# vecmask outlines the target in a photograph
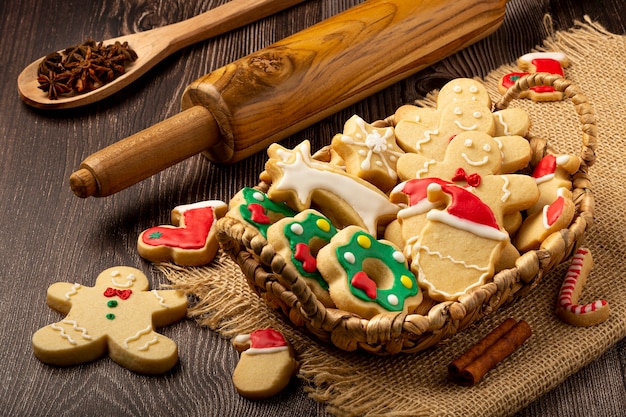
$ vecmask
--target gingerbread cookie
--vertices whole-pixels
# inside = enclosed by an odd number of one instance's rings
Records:
[[[418,278],[419,283],[429,297],[437,301],[453,301],[465,293],[486,283],[493,275],[497,261],[509,239],[508,234],[501,230],[491,209],[474,194],[462,187],[451,184],[433,182],[427,186],[427,198],[432,203],[445,205],[444,209],[431,209],[426,216],[426,222],[419,236],[407,241],[411,256],[411,269]]]
[[[281,255],[285,261],[294,266],[298,272],[305,280],[319,301],[327,307],[335,307],[328,292],[328,284],[322,277],[317,267],[317,255],[319,250],[330,242],[331,238],[338,232],[328,219],[315,210],[309,209],[303,211],[292,218],[283,218],[268,228],[267,239],[277,253]]]
[[[500,80],[498,87],[499,91],[503,94],[520,78],[531,73],[544,72],[564,76],[564,68],[569,67],[569,61],[566,55],[560,52],[535,52],[526,54],[518,59],[518,67],[523,71],[509,73],[503,76]],[[558,101],[562,100],[563,96],[562,92],[556,91],[552,86],[536,86],[522,92],[521,91],[520,98],[529,98],[535,101]]]
[[[406,257],[390,242],[376,239],[358,226],[348,226],[333,237],[330,243],[321,249],[318,255],[318,267],[324,279],[328,282],[331,297],[337,307],[357,314],[368,319],[378,314],[393,312],[402,313],[409,313],[419,305],[423,297],[419,290],[415,277],[408,268]]]
[[[235,218],[257,229],[263,237],[267,237],[267,230],[271,224],[285,217],[292,217],[297,213],[282,202],[275,202],[270,199],[267,194],[253,188],[245,187],[236,194],[231,200],[229,204],[229,210],[226,214],[227,217]]]
[[[291,151],[277,144],[271,144],[267,152],[270,158],[266,164],[266,171],[273,180],[267,194],[272,200],[286,202],[288,206],[298,211],[314,207],[327,217],[339,228],[349,225],[357,225],[364,228],[376,236],[379,229],[394,219],[399,208],[388,200],[387,195],[368,182],[327,163],[316,161],[311,158],[309,141],[304,141]]]
[[[252,400],[260,400],[268,398],[277,394],[287,386],[292,377],[299,370],[291,346],[280,332],[270,328],[257,330],[249,334],[239,335],[233,339],[233,345],[242,354],[233,374],[233,384],[240,395]]]
[[[397,183],[396,164],[397,158],[405,152],[396,145],[394,129],[392,127],[376,128],[366,122],[355,114],[345,123],[343,133],[335,135],[331,143],[332,148],[344,161],[346,171],[373,184],[383,191],[387,191]]]
[[[570,190],[572,189],[571,175],[575,173],[579,168],[580,164],[580,158],[574,155],[568,155],[564,154],[558,155],[546,154],[539,162],[534,169],[531,176],[536,181],[540,195],[538,201],[531,207],[527,209],[527,214],[531,215],[539,211],[543,210],[543,207],[550,204],[556,200],[558,196],[558,189],[563,188]]]
[[[576,326],[592,326],[605,321],[609,315],[609,304],[604,300],[599,300],[583,305],[577,304],[580,295],[588,277],[593,267],[593,261],[590,250],[584,248],[579,248],[573,257],[560,290],[556,309],[556,313],[563,321]]]
[[[492,136],[523,136],[527,134],[530,126],[530,120],[528,114],[520,109],[507,109],[491,114],[491,100],[485,87],[480,81],[464,78],[460,78],[451,81],[444,86],[437,96],[437,105],[436,109],[413,106],[403,106],[397,110],[394,119],[396,124],[395,131],[398,144],[407,152],[416,153],[432,159],[439,160],[443,159],[447,145],[451,138],[460,133],[469,131],[485,133]],[[502,149],[505,155],[514,152]],[[513,172],[515,167],[511,166],[512,170],[506,172]]]
[[[225,202],[211,200],[175,207],[171,213],[171,221],[174,226],[166,225],[153,227],[142,232],[138,237],[137,248],[140,256],[153,262],[162,262],[169,261],[182,266],[196,266],[208,264],[216,255],[219,245],[217,241],[214,225],[219,218],[223,217],[227,210]]]
[[[156,374],[166,372],[178,362],[178,352],[176,342],[156,332],[153,328],[169,325],[185,317],[187,309],[187,299],[182,292],[173,290],[149,290],[148,278],[139,270],[124,266],[118,266],[106,270],[99,274],[94,287],[62,282],[51,285],[47,293],[47,302],[50,307],[66,315],[65,319],[40,329],[33,335],[32,342],[35,356],[43,362],[51,365],[66,366],[90,362],[108,353],[115,362],[135,372],[147,374]]]

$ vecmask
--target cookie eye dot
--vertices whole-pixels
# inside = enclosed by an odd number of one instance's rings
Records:
[[[469,148],[473,146],[473,141],[470,139],[466,139],[464,142],[464,146]]]
[[[454,109],[454,113],[455,115],[459,115],[459,116],[463,114],[463,112],[461,108],[459,107],[455,107]]]
[[[461,93],[462,93],[463,90],[462,90],[461,86],[456,85],[456,86],[453,87],[453,91],[458,94]]]
[[[489,144],[486,144],[483,146],[483,150],[487,152],[491,151],[491,146]]]
[[[475,86],[471,86],[469,90],[472,93],[476,93],[478,92],[478,88]]]
[[[481,118],[482,117],[482,113],[479,111],[477,111],[473,113],[473,117],[477,119]]]

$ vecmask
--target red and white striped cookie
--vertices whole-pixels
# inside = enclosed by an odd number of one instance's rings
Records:
[[[562,285],[560,291],[556,309],[556,313],[563,321],[576,326],[592,326],[600,323],[606,320],[609,315],[609,303],[605,300],[597,300],[584,305],[578,304],[578,299],[588,276],[592,269],[593,265],[593,260],[589,249],[583,248],[579,248],[573,257]]]

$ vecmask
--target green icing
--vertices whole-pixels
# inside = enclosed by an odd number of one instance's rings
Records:
[[[337,233],[336,229],[326,217],[318,215],[314,213],[308,213],[305,219],[299,222],[298,221],[290,222],[284,226],[284,234],[289,243],[292,255],[292,261],[301,275],[316,280],[324,290],[328,290],[328,284],[317,270],[312,273],[304,270],[300,261],[295,259],[296,245],[299,243],[304,243],[308,245],[313,238],[319,238],[327,242]],[[319,228],[317,224],[318,219],[327,222],[329,226],[329,230],[325,231]],[[292,230],[293,225],[302,225],[302,233],[298,234]]]
[[[348,284],[351,291],[356,297],[364,301],[375,302],[388,311],[402,311],[404,306],[404,302],[407,297],[418,295],[418,286],[414,275],[405,265],[404,261],[400,262],[393,257],[397,250],[391,246],[380,242],[364,231],[360,231],[353,234],[349,242],[341,246],[337,247],[336,252],[339,263],[347,273],[348,279]],[[376,299],[372,299],[368,297],[364,290],[354,287],[352,283],[354,275],[363,270],[363,265],[364,259],[372,258],[380,260],[387,266],[394,276],[393,284],[391,288],[386,289],[376,288]],[[358,243],[359,236],[363,236],[370,241],[370,248],[365,248]],[[409,289],[401,281],[401,276],[406,276],[411,284]],[[398,301],[395,305],[389,301],[389,296],[396,296]],[[346,254],[353,255],[354,263],[349,262],[346,258]]]
[[[240,213],[244,220],[257,228],[263,237],[267,237],[267,230],[271,223],[259,223],[253,220],[253,212],[249,209],[249,205],[254,204],[260,204],[264,209],[264,213],[273,212],[280,213],[287,217],[292,217],[296,215],[296,212],[290,208],[284,203],[275,203],[264,193],[253,188],[247,187],[242,189],[242,193],[245,203],[239,206]]]

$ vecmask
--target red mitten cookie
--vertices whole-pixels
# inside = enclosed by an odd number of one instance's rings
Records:
[[[141,271],[131,267],[119,266],[105,270],[98,275],[94,288],[63,282],[53,284],[48,289],[47,302],[50,307],[67,315],[65,319],[40,329],[33,335],[32,342],[35,356],[43,362],[51,365],[66,366],[90,362],[108,353],[115,362],[133,371],[146,374],[156,374],[166,372],[178,362],[178,352],[176,342],[156,332],[153,328],[169,325],[185,317],[187,309],[187,299],[182,292],[173,290],[149,290],[149,281]]]

